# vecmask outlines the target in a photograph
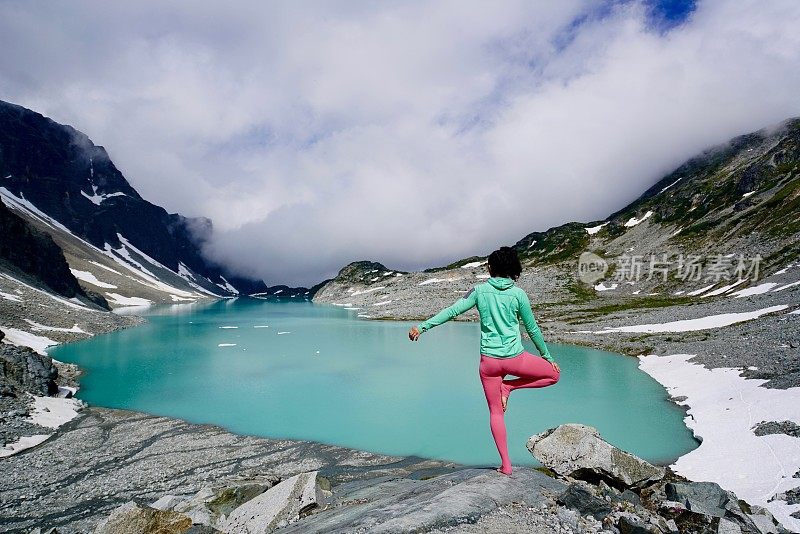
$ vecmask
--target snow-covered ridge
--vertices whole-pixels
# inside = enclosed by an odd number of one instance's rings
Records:
[[[185,264],[179,263],[177,272],[151,257],[131,243],[124,235],[117,233],[120,245],[115,247],[107,242],[101,250],[72,232],[65,226],[39,209],[22,195],[16,196],[6,188],[0,186],[0,195],[7,206],[22,215],[44,225],[58,234],[66,236],[88,251],[89,256],[103,256],[122,269],[111,268],[103,262],[86,258],[77,265],[71,265],[72,274],[83,283],[87,284],[95,291],[99,290],[113,306],[139,306],[157,301],[186,302],[206,297],[219,298],[228,293],[240,294],[228,280],[222,278],[222,283],[214,283],[206,277],[192,272]],[[126,281],[122,287],[116,277],[111,281],[93,268],[98,268],[148,289],[144,291],[133,290]],[[219,293],[205,287],[218,287],[225,291]],[[152,295],[149,290],[164,294],[162,298]],[[182,280],[189,288],[184,288],[182,283],[176,286],[175,280]],[[112,193],[102,197],[118,196],[124,193]],[[96,194],[94,200],[100,201]]]

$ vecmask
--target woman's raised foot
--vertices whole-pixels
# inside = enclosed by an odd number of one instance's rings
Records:
[[[509,395],[510,395],[510,391],[506,386],[505,384],[501,384],[501,403],[503,411],[505,412],[507,408]]]

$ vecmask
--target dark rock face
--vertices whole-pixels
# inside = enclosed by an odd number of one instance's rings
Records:
[[[382,264],[377,262],[363,260],[350,263],[341,269],[335,278],[335,280],[352,282],[361,281],[367,283],[364,279],[374,272],[379,273],[389,271],[389,269]]]
[[[242,293],[262,292],[266,287],[262,282],[227,275],[203,258],[200,251],[203,243],[210,235],[211,221],[204,219],[189,219],[177,214],[169,214],[162,208],[143,200],[115,166],[102,146],[97,146],[84,134],[22,107],[0,101],[0,185],[18,197],[22,197],[65,226],[73,233],[102,249],[106,243],[117,249],[121,246],[119,234],[144,253],[176,272],[180,262],[217,284],[223,275]]]
[[[34,283],[42,285],[67,298],[82,297],[88,300],[89,298],[71,272],[61,250],[49,235],[39,231],[8,209],[0,199],[0,266],[5,270],[19,273],[30,278]],[[107,306],[103,298],[99,296],[98,304]]]
[[[776,495],[769,500],[784,500],[790,505],[800,504],[800,487],[797,487]]]
[[[18,391],[25,391],[37,395],[53,395],[59,392],[55,380],[58,376],[58,372],[50,357],[41,355],[26,347],[17,347],[9,345],[0,345],[0,386]]]
[[[800,425],[798,425],[792,421],[783,421],[779,422],[775,421],[762,421],[755,426],[754,433],[758,436],[783,433],[790,436],[800,438]]]
[[[602,519],[612,511],[612,507],[610,503],[604,499],[598,497],[586,488],[572,483],[563,494],[558,497],[557,502],[567,507],[578,511],[582,516],[591,515],[597,519]]]

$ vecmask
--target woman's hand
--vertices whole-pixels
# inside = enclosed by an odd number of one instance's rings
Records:
[[[410,340],[413,341],[419,340],[418,339],[420,335],[420,332],[416,326],[413,326],[409,331],[408,335]]]
[[[560,368],[558,364],[554,361],[550,362],[554,370],[558,373],[560,373]]]

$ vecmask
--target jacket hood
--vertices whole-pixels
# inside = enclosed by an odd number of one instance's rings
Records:
[[[490,284],[495,288],[501,290],[505,290],[510,288],[514,286],[514,281],[508,278],[502,277],[491,277],[486,281]]]

